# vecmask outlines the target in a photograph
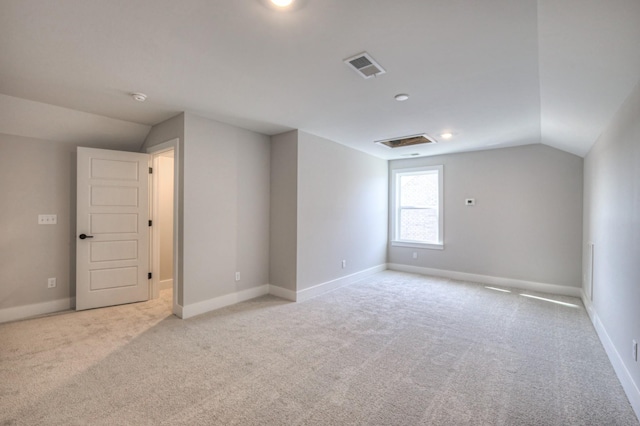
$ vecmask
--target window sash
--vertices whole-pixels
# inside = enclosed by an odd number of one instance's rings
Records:
[[[442,215],[443,209],[443,166],[430,166],[426,167],[413,169],[399,169],[394,171],[394,188],[395,192],[393,200],[395,204],[393,221],[393,226],[392,245],[403,245],[419,247],[443,249],[443,219]],[[412,205],[408,203],[405,205],[401,205],[402,195],[402,178],[406,176],[426,175],[434,173],[437,177],[437,190],[436,205]],[[433,211],[434,213],[430,221],[431,229],[419,229],[418,232],[425,232],[431,234],[431,238],[419,239],[403,238],[402,225],[408,220],[405,215],[405,220],[403,223],[403,212],[416,211],[422,211]]]

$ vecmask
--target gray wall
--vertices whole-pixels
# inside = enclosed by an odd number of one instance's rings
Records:
[[[298,130],[298,179],[297,258],[297,291],[386,263],[388,195],[388,162],[325,139]],[[346,259],[346,268],[342,269],[341,262]]]
[[[497,277],[576,287],[581,286],[582,202],[582,184],[583,162],[582,158],[542,145],[527,146],[395,161],[390,162],[390,170],[404,168],[440,164],[444,165],[444,250],[435,250],[394,247],[389,248],[389,262],[394,263]],[[464,198],[476,198],[476,206],[464,206]],[[418,259],[412,259],[412,252],[418,252]]]
[[[298,131],[292,131],[271,137],[271,170],[270,181],[271,189],[270,212],[270,245],[269,249],[270,263],[270,284],[296,292],[297,272],[297,242],[298,164]]]
[[[633,361],[631,356],[632,338],[640,342],[640,108],[640,85],[638,85],[602,134],[585,159],[584,184],[584,248],[590,242],[594,243],[593,307],[597,316],[616,349],[636,386],[636,404],[639,397],[637,390],[640,386],[640,363]],[[589,276],[588,267],[590,263],[585,251],[585,277]]]
[[[185,114],[183,162],[183,191],[184,203],[183,207],[184,287],[184,305],[188,305],[268,283],[269,213],[269,137],[190,114]],[[241,272],[242,281],[235,283],[235,271]]]
[[[2,200],[0,211],[0,309],[75,297],[75,194],[75,154],[75,146],[54,142],[0,134],[0,192]],[[58,225],[37,225],[38,214],[57,214]],[[50,276],[57,278],[57,288],[47,289],[47,280]]]

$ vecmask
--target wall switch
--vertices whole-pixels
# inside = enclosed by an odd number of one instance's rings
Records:
[[[469,198],[465,199],[465,205],[470,206],[476,205],[475,204],[475,199],[473,198]]]
[[[346,268],[346,260],[342,260],[342,267],[343,269]]]
[[[413,252],[412,257],[414,258],[412,259],[416,259],[418,258],[418,254],[417,252]]]
[[[45,225],[53,225],[57,224],[57,215],[55,214],[40,214],[42,215],[38,215],[38,224]]]
[[[48,283],[47,281],[48,288],[55,288],[57,284],[56,279],[57,278],[48,278]]]
[[[240,272],[236,272],[235,275],[235,281],[240,281]]]
[[[638,344],[636,340],[633,340],[632,343],[632,354],[634,361],[638,362]]]

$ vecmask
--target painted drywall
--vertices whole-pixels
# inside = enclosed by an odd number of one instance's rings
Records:
[[[293,291],[296,291],[297,258],[297,206],[298,132],[292,131],[271,137],[271,163],[270,184],[271,188],[270,211],[270,235],[269,258],[270,267],[269,284]]]
[[[58,106],[0,94],[0,133],[57,142],[73,146],[78,146],[128,151],[135,151],[148,133],[151,126],[111,118]]]
[[[587,248],[589,243],[594,243],[593,282],[593,297],[592,304],[601,337],[606,336],[603,340],[618,374],[638,415],[640,415],[640,363],[632,359],[632,340],[640,341],[640,139],[640,83],[635,88],[585,158],[584,175],[584,278],[588,277],[590,264]],[[587,304],[590,291],[586,291]],[[610,341],[614,350],[607,346]],[[588,290],[588,282],[584,289]]]
[[[22,137],[0,134],[0,192],[2,196],[2,207],[0,213],[0,309],[42,303],[75,296],[75,199],[70,188],[75,187],[75,148],[65,144]],[[38,214],[57,214],[57,225],[38,225]],[[50,276],[57,278],[57,288],[47,289],[47,280]]]
[[[269,137],[190,114],[185,114],[184,127],[183,175],[184,199],[183,212],[184,282],[184,306],[195,304],[238,292],[244,289],[268,284],[269,194]],[[242,266],[240,282],[235,282],[235,274]]]
[[[150,148],[172,140],[177,140],[178,149],[174,150],[175,162],[177,163],[178,183],[178,219],[177,252],[173,254],[177,257],[177,270],[175,274],[178,281],[175,286],[177,294],[173,294],[179,306],[184,306],[184,234],[184,177],[185,125],[185,114],[181,113],[173,117],[152,127],[140,149],[141,152],[145,152]]]
[[[173,215],[174,165],[174,157],[159,156],[158,161],[158,170],[154,170],[159,176],[159,193],[157,194],[160,213],[158,222],[160,239],[160,281],[173,280]]]
[[[390,170],[440,164],[444,165],[444,251],[389,246],[389,263],[398,264],[578,288],[581,284],[582,204],[582,186],[583,158],[543,145],[527,146],[395,161],[390,162]],[[476,206],[465,206],[465,198],[475,198]],[[412,257],[414,251],[418,256],[417,260]]]
[[[388,195],[388,166],[386,161],[314,135],[298,131],[297,240],[297,292],[302,290],[381,265],[386,263]],[[342,269],[342,260],[346,260],[346,267]]]

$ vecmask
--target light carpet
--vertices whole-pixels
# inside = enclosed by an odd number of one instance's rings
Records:
[[[639,425],[579,299],[539,295],[568,305],[492,290],[477,284],[385,271],[349,286],[298,304],[267,296],[183,321],[170,315],[170,294],[149,302],[81,312],[72,312],[0,325],[0,425],[538,425]]]

